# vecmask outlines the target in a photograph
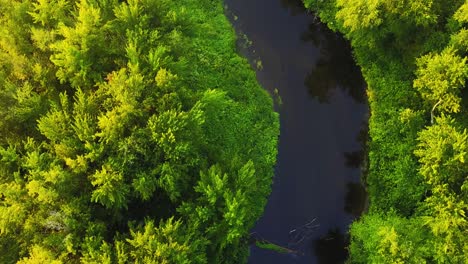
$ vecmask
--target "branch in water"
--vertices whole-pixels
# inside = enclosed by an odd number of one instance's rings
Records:
[[[258,247],[263,249],[275,251],[279,253],[286,254],[299,254],[299,252],[298,251],[283,247],[272,243],[266,240],[257,240],[255,244]]]

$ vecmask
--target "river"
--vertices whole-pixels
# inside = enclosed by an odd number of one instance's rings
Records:
[[[360,183],[366,134],[368,111],[365,96],[365,85],[360,72],[353,62],[349,45],[342,37],[330,31],[311,14],[305,10],[299,0],[225,0],[227,13],[239,36],[238,47],[257,70],[257,77],[262,86],[277,97],[277,109],[280,114],[281,130],[278,160],[271,194],[263,215],[252,231],[255,236],[297,251],[297,254],[282,254],[252,246],[249,263],[255,264],[322,263],[343,263],[347,256],[347,231],[350,223],[364,211],[366,197],[364,189]]]

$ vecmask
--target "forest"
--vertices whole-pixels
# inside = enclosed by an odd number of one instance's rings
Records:
[[[278,114],[274,112],[272,99],[260,86],[247,60],[237,54],[235,33],[225,16],[222,0],[0,0],[0,263],[245,263],[248,255],[249,231],[262,212],[269,193],[276,159],[279,124]]]
[[[257,82],[255,73],[246,59],[237,53],[235,32],[226,17],[222,0],[0,0],[0,263],[247,263],[250,230],[262,214],[270,192],[277,155],[279,119],[270,96]],[[349,263],[467,263],[468,257],[468,93],[466,89],[468,74],[468,1],[458,0],[302,0],[305,6],[332,30],[345,36],[351,43],[354,57],[365,79],[370,110],[367,173],[364,180],[369,194],[369,209],[350,228]]]
[[[304,4],[333,30],[342,34],[351,42],[355,58],[368,85],[367,92],[370,109],[368,153],[369,165],[366,182],[370,198],[370,206],[367,213],[351,225],[350,231],[351,239],[349,263],[468,263],[468,179],[468,141],[468,94],[466,90],[468,43],[468,1],[419,0],[403,1],[381,0],[304,0]]]

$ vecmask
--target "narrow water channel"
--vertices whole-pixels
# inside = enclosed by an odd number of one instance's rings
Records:
[[[282,102],[277,107],[280,114],[281,128],[278,162],[271,195],[263,215],[251,232],[258,237],[297,251],[297,254],[283,254],[252,247],[249,263],[255,264],[322,263],[343,263],[347,256],[346,247],[346,234],[349,224],[362,212],[365,202],[365,195],[360,181],[363,147],[366,136],[367,107],[365,97],[365,85],[359,70],[353,62],[349,45],[340,37],[318,23],[314,16],[303,9],[300,0],[226,0],[227,12],[239,36],[239,48],[249,59],[252,65],[257,68],[257,76],[260,83],[273,94],[277,90]]]

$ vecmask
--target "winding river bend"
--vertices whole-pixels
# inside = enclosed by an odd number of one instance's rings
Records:
[[[297,254],[282,254],[252,246],[249,264],[325,263],[343,263],[347,256],[346,232],[350,223],[361,214],[365,206],[365,192],[360,183],[361,169],[363,165],[363,148],[366,137],[367,106],[365,96],[365,85],[359,70],[354,64],[349,46],[341,37],[331,32],[302,7],[300,0],[226,0],[227,12],[239,36],[239,48],[257,70],[257,78],[262,85],[273,94],[277,94],[281,99],[277,106],[280,113],[281,129],[278,162],[271,195],[263,216],[252,231],[258,237],[297,251]]]

